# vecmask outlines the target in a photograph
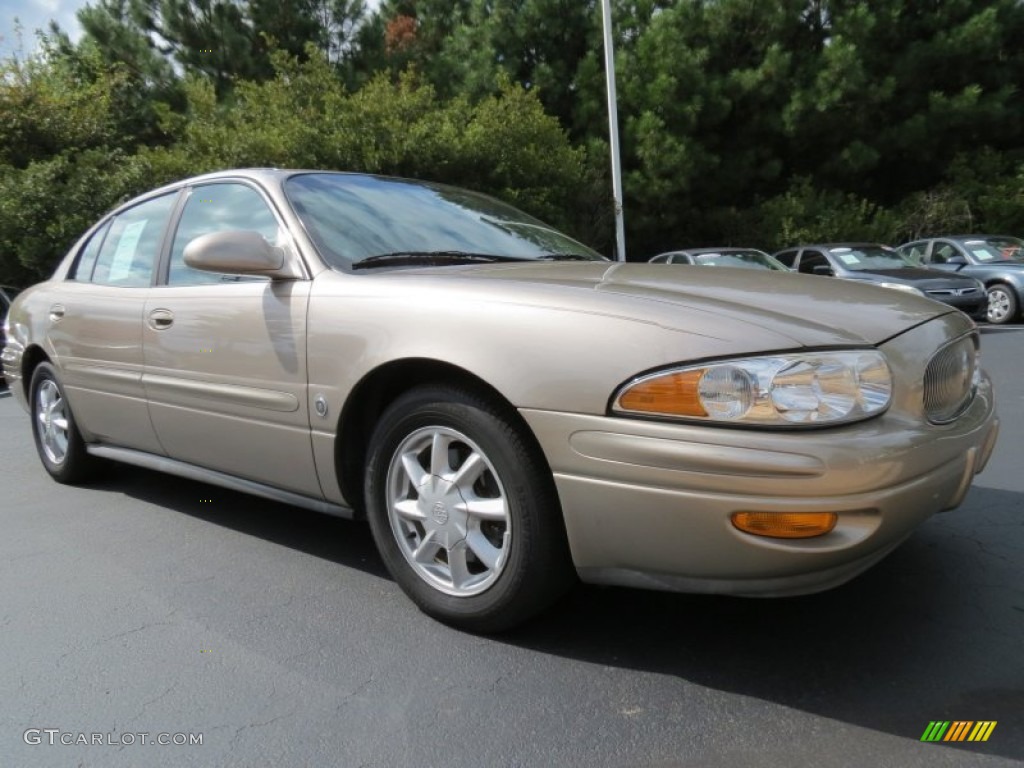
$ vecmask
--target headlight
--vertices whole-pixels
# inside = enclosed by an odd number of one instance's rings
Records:
[[[644,376],[623,386],[614,397],[612,409],[619,414],[643,415],[737,424],[774,426],[829,425],[866,419],[881,413],[890,405],[892,391],[892,376],[884,355],[876,350],[856,350],[790,354],[725,361],[674,369]]]
[[[884,282],[878,282],[878,286],[915,294],[921,296],[925,296],[924,292],[912,286],[900,283]]]

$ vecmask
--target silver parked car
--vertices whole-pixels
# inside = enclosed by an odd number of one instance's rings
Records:
[[[11,308],[2,363],[16,397],[29,412],[41,465],[59,482],[80,482],[103,459],[149,467],[368,522],[382,557],[397,582],[424,611],[446,622],[477,631],[495,631],[521,622],[555,600],[574,580],[735,595],[790,595],[822,590],[848,580],[890,552],[932,513],[958,506],[994,447],[997,427],[991,383],[978,366],[978,334],[968,317],[940,303],[871,286],[761,270],[668,270],[657,265],[616,263],[496,200],[464,190],[407,180],[310,171],[242,170],[189,179],[139,197],[102,218],[70,251],[50,280],[24,291]]]
[[[649,259],[649,263],[678,264],[685,265],[727,267],[781,271],[789,271],[787,267],[773,257],[757,249],[749,248],[723,247],[725,248],[695,248],[661,253]]]

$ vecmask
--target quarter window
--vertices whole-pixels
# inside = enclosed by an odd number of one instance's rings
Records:
[[[198,186],[192,190],[182,213],[173,241],[167,285],[189,285],[220,282],[225,279],[235,280],[235,275],[225,275],[194,269],[184,263],[184,249],[196,237],[215,232],[240,230],[257,232],[271,243],[276,243],[278,236],[278,221],[258,191],[247,185],[234,183]],[[255,277],[264,280],[268,278]]]
[[[91,278],[94,283],[124,287],[145,287],[151,284],[154,266],[159,254],[168,219],[177,194],[168,194],[135,206],[115,217],[101,246]]]
[[[80,254],[79,258],[69,276],[70,279],[87,282],[91,279],[98,255],[106,234],[110,227],[109,221],[92,235]]]

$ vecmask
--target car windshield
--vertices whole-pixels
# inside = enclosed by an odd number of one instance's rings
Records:
[[[990,238],[966,240],[961,243],[971,254],[974,259],[979,262],[987,262],[1011,260],[1011,261],[1024,262],[1024,241],[1014,237],[990,237]]]
[[[895,250],[878,246],[861,246],[857,247],[839,247],[830,249],[830,254],[846,269],[854,271],[866,271],[896,269],[906,268],[907,264]]]
[[[789,271],[782,263],[765,253],[751,249],[699,253],[693,256],[694,264],[706,266],[716,266]]]
[[[405,180],[342,174],[312,173],[295,175],[285,181],[284,192],[324,259],[333,267],[342,268],[415,264],[446,264],[491,261],[560,259],[581,260],[606,260],[595,251],[522,212],[488,196],[448,186]]]

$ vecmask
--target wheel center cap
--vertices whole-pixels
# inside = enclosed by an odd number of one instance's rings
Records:
[[[441,501],[437,501],[433,506],[431,512],[432,517],[437,524],[444,525],[449,521],[449,513],[445,504]]]

